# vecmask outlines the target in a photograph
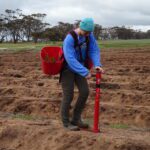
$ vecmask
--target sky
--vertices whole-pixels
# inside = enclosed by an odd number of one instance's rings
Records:
[[[94,19],[95,23],[102,25],[104,27],[120,26],[124,25],[135,29],[145,31],[150,30],[150,0],[123,0],[125,1],[119,0],[77,0],[24,0],[0,0],[0,14],[4,12],[6,9],[10,9],[14,10],[18,8],[21,9],[24,14],[29,15],[27,14],[38,13],[43,13],[47,14],[46,19],[45,17],[45,22],[52,24],[50,25],[55,25],[60,21],[64,22],[73,23],[77,20],[81,20],[86,17],[91,17]]]

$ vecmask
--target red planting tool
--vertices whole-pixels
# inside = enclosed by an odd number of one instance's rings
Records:
[[[99,125],[99,120],[100,106],[100,88],[101,76],[101,72],[98,70],[97,69],[96,76],[96,94],[95,98],[94,113],[94,123],[93,132],[97,133],[100,132]]]

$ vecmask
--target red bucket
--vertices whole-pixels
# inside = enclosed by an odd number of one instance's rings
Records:
[[[59,73],[60,73],[61,70],[63,66],[64,59],[63,54],[63,49],[62,51],[61,47],[45,47],[41,50],[40,57],[41,57],[42,69],[45,74],[51,75],[55,75]]]

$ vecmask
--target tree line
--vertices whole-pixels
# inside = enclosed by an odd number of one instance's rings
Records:
[[[78,26],[80,22],[80,20],[76,20],[73,24],[69,23],[62,22],[58,22],[58,24],[54,26],[52,26],[48,23],[44,22],[44,20],[46,16],[46,14],[39,13],[35,13],[28,15],[22,14],[22,10],[18,9],[14,10],[6,9],[4,13],[0,15],[0,43],[5,42],[14,42],[14,43],[27,41],[28,42],[33,41],[36,43],[39,41],[62,41],[65,37],[67,33]],[[124,27],[126,26],[118,27],[118,26],[110,28],[104,28],[100,25],[99,24],[95,24],[94,34],[97,40],[98,39],[103,39],[101,40],[109,39],[143,39],[150,38],[150,29],[146,32],[138,31],[128,28]]]

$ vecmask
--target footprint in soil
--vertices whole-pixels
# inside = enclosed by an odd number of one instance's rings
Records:
[[[119,69],[118,72],[119,75],[123,75],[129,73],[131,70],[129,68],[125,68],[123,69]]]
[[[1,97],[0,102],[0,108],[1,110],[5,108],[4,107],[9,105],[13,103],[15,99],[12,97]]]
[[[44,86],[44,83],[42,82],[38,82],[37,85],[40,86]]]
[[[23,76],[23,75],[16,73],[4,73],[3,76],[6,76],[18,78],[22,78]]]
[[[8,89],[6,88],[1,90],[0,89],[0,93],[3,95],[11,95],[16,94],[14,90],[15,89],[9,88]]]
[[[24,113],[25,113],[29,114],[33,111],[31,107],[31,104],[28,104],[24,102],[19,102],[15,107],[14,109],[14,113],[21,113],[19,112]]]
[[[24,76],[20,74],[14,74],[10,76],[12,76],[18,78],[22,78]]]
[[[148,66],[145,66],[141,67],[136,67],[134,70],[135,72],[140,73],[150,73],[150,67]]]

